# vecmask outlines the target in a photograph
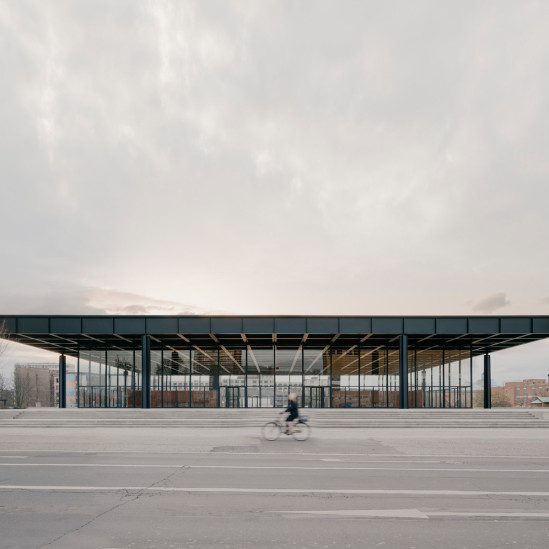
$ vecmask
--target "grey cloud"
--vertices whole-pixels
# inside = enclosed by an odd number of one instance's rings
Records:
[[[0,87],[0,145],[5,154],[0,165],[2,253],[0,308],[69,312],[95,311],[82,287],[124,288],[138,296],[159,296],[165,303],[126,299],[103,303],[103,309],[133,312],[195,310],[193,306],[255,312],[322,313],[454,313],[479,284],[497,278],[515,296],[508,310],[519,311],[537,300],[530,288],[544,288],[549,259],[542,251],[549,235],[547,174],[549,71],[549,9],[544,3],[380,2],[119,2],[69,3],[45,1],[4,3],[0,11],[0,31],[5,45],[0,51],[5,84]]]
[[[472,306],[473,310],[477,312],[486,313],[491,313],[501,308],[510,306],[511,304],[507,297],[505,293],[501,292],[490,295],[479,301]]]
[[[207,310],[201,307],[164,300],[156,299],[141,295],[111,289],[97,288],[85,288],[83,291],[85,298],[90,306],[106,314],[129,314],[136,315],[159,314],[168,315],[191,314],[219,314],[223,311],[215,311]]]
[[[202,307],[183,303],[156,299],[138,294],[103,288],[73,286],[62,289],[36,289],[23,296],[11,293],[10,297],[0,296],[0,310],[4,314],[101,314],[158,315],[227,314],[224,310],[208,310]]]

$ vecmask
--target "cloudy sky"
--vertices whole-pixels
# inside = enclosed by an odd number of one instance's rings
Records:
[[[211,1],[187,2],[120,0],[97,1],[0,0],[0,145],[1,313],[68,313],[399,314],[549,314],[549,3],[544,1]],[[544,341],[517,355],[502,355],[500,371],[511,377],[549,374],[549,344]]]

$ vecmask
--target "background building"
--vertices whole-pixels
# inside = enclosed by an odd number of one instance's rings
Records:
[[[16,364],[14,371],[14,405],[19,408],[36,407],[50,407],[59,405],[59,368],[57,363],[29,363],[27,364]],[[66,389],[67,395],[67,407],[76,407],[76,389],[77,381],[75,372],[67,372],[67,385]]]
[[[54,378],[58,373],[58,366],[54,363],[31,363],[27,364],[15,364],[14,375],[15,406],[19,408],[23,408],[39,406],[49,407],[54,406]]]
[[[549,375],[547,379],[526,379],[519,382],[506,382],[503,389],[506,396],[510,401],[513,406],[530,406],[533,401],[540,397],[549,397]]]

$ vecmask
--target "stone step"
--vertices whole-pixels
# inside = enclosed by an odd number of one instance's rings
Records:
[[[310,424],[314,429],[337,428],[341,429],[358,428],[365,429],[388,428],[444,428],[448,429],[463,428],[487,428],[491,429],[502,428],[524,429],[537,428],[549,428],[549,423],[537,423],[521,424],[511,423],[489,424],[481,423],[477,424],[463,423],[443,423],[439,422],[434,424],[410,423],[374,424],[370,425],[342,424],[335,427],[324,425]],[[0,424],[0,428],[111,428],[122,427],[122,426],[109,424],[105,425],[89,424],[79,425],[59,423],[61,424],[45,424],[4,425]],[[253,423],[248,423],[229,426],[225,424],[212,423],[205,425],[195,425],[183,424],[175,426],[172,424],[159,424],[148,427],[161,428],[171,428],[175,427],[182,428],[242,428],[251,427],[258,428],[263,424],[258,422]],[[142,424],[132,424],[123,426],[124,428],[138,428],[147,427]]]
[[[167,409],[78,409],[35,408],[20,410],[0,410],[0,427],[149,427],[153,428],[172,427],[258,427],[270,420],[280,418],[279,409],[266,408],[260,409],[191,409],[187,408]],[[545,419],[540,419],[530,410],[508,409],[411,409],[407,410],[395,409],[302,409],[301,414],[309,417],[311,425],[320,428],[466,428],[472,427],[491,428],[548,428],[549,422]]]
[[[210,409],[196,408],[133,409],[124,408],[76,409],[36,408],[38,409],[10,410],[0,410],[0,418],[7,416],[12,417],[96,417],[100,416],[119,417],[170,417],[191,416],[210,417],[214,416],[225,417],[256,415],[270,415],[278,413],[281,409],[265,408],[231,409],[208,408]],[[425,415],[441,417],[445,415],[451,417],[464,416],[469,417],[473,416],[516,417],[533,416],[532,410],[515,410],[503,409],[499,410],[469,409],[410,409],[406,410],[396,409],[320,409],[300,408],[303,413],[326,416],[331,415],[335,417],[392,416],[400,415],[408,417],[412,416],[417,417]]]
[[[139,419],[93,419],[89,418],[59,419],[54,420],[46,418],[38,419],[0,420],[0,428],[34,427],[47,428],[51,427],[78,428],[88,427],[97,428],[109,427],[128,428],[140,427],[157,428],[169,427],[174,428],[222,428],[259,427],[269,420],[278,418],[271,416],[267,418],[261,417],[240,419],[232,418],[221,418]],[[311,418],[309,424],[316,428],[426,428],[549,428],[549,421],[533,418],[521,420],[507,420],[471,419],[467,420],[453,419],[420,419],[378,418],[374,421],[361,419],[337,419]]]

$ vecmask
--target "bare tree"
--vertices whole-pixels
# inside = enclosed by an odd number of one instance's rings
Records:
[[[0,357],[4,353],[7,347],[8,343],[8,333],[7,324],[6,320],[3,320],[0,324]]]
[[[10,406],[13,405],[13,387],[8,377],[4,373],[0,371],[0,399],[2,399],[2,404]],[[4,319],[0,324],[0,358],[6,349],[8,344],[8,337],[7,324]]]
[[[512,405],[510,400],[504,393],[497,391],[493,391],[491,394],[491,407],[511,407]],[[482,408],[484,405],[484,390],[474,390],[473,403],[474,407]]]
[[[18,408],[28,408],[31,396],[31,384],[30,373],[27,369],[16,367],[14,377],[14,394],[15,406]]]
[[[0,400],[2,405],[10,407],[13,406],[14,396],[13,384],[11,383],[9,378],[2,372],[0,370]]]

